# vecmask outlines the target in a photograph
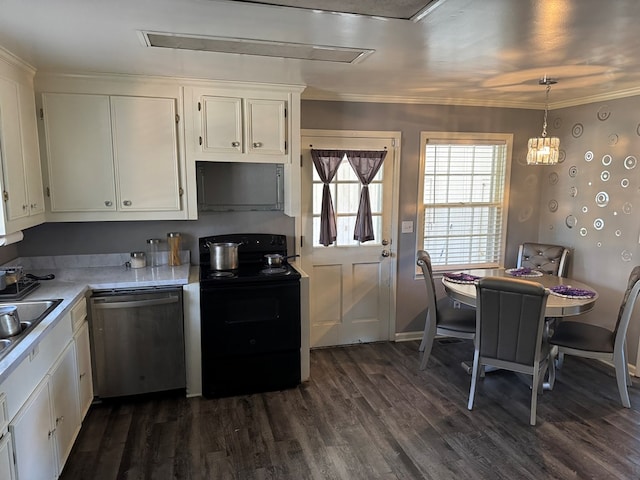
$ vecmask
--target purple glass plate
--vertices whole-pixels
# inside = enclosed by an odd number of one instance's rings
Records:
[[[454,283],[471,284],[480,278],[480,277],[474,275],[463,273],[444,273],[443,276],[446,280]]]
[[[557,285],[559,286],[550,287],[549,289],[551,293],[561,297],[574,298],[592,298],[597,294],[590,290],[571,287],[570,285]]]

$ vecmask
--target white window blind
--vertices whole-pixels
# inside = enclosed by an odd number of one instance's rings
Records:
[[[502,262],[506,227],[505,183],[507,169],[508,146],[506,140],[489,140],[468,138],[446,139],[441,140],[429,138],[425,143],[423,189],[424,221],[422,234],[423,248],[429,252],[434,266],[449,267],[497,266]]]

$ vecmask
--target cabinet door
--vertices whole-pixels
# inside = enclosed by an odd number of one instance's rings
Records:
[[[22,133],[22,146],[27,189],[29,215],[44,213],[44,200],[41,169],[40,155],[38,142],[36,118],[35,101],[32,90],[23,85],[19,85],[18,89],[20,109],[20,121]]]
[[[10,424],[10,430],[14,440],[16,473],[19,479],[47,479],[56,478],[57,474],[55,459],[54,430],[52,426],[49,389],[49,383],[46,378],[36,390]]]
[[[199,139],[201,150],[206,153],[240,153],[244,152],[243,143],[242,102],[241,98],[214,96],[202,96],[199,105],[202,110],[202,135]]]
[[[285,141],[286,137],[285,102],[280,100],[247,99],[245,111],[246,115],[247,140],[246,151],[250,154],[281,155],[285,155],[286,151]]]
[[[78,378],[78,386],[80,414],[81,421],[85,416],[93,400],[93,385],[91,363],[90,342],[89,337],[88,322],[85,321],[76,333],[74,337],[76,346],[76,351]]]
[[[19,107],[18,84],[12,81],[0,78],[0,146],[1,150],[4,190],[5,217],[7,221],[15,220],[29,215],[22,146],[20,126],[20,112]]]
[[[51,206],[51,212],[95,212],[116,210],[115,182],[111,136],[111,123],[109,97],[101,95],[62,94],[44,93],[43,104]]]
[[[7,480],[14,480],[15,478],[13,466],[13,453],[10,433],[6,433],[0,437],[0,479]]]
[[[50,373],[50,391],[52,402],[52,410],[55,433],[58,473],[60,473],[71,450],[74,441],[80,429],[80,415],[78,403],[78,389],[75,345],[71,341]]]
[[[119,202],[118,209],[124,211],[180,211],[180,206],[177,137],[175,99],[167,98],[133,97],[111,97],[114,154],[119,188]]]

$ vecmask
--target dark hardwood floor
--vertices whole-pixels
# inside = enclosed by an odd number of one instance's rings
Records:
[[[426,371],[419,371],[418,342],[381,343],[315,350],[311,354],[311,381],[291,390],[219,399],[172,397],[138,399],[94,405],[88,415],[62,475],[62,479],[394,479],[640,479],[640,392],[636,378],[630,392],[632,409],[624,409],[619,401],[613,369],[597,362],[567,356],[553,392],[546,392],[538,399],[538,426],[529,427],[530,390],[524,378],[508,372],[492,372],[480,383],[473,412],[466,409],[470,379],[460,366],[461,361],[471,358],[473,347],[471,341],[437,341]]]

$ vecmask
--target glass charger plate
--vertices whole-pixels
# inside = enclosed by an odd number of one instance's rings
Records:
[[[527,278],[538,277],[543,276],[543,273],[539,271],[526,268],[512,268],[504,270],[508,274],[517,277],[523,277]]]
[[[445,281],[453,283],[462,284],[472,284],[480,278],[474,275],[467,274],[461,273],[456,274],[455,272],[450,274],[444,274],[443,277]]]
[[[558,286],[549,288],[550,293],[557,296],[565,298],[576,299],[587,299],[595,297],[595,292],[589,290],[583,289],[573,288],[569,286],[563,285]]]

